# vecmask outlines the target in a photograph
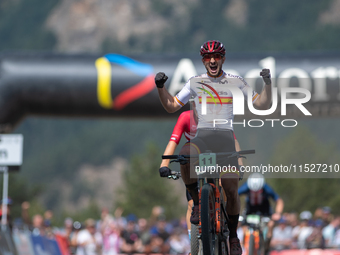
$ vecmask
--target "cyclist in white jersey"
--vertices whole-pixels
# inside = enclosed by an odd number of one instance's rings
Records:
[[[204,74],[193,77],[186,83],[184,87],[175,97],[176,102],[183,107],[188,101],[191,95],[195,101],[195,105],[202,105],[202,96],[206,95],[207,99],[206,106],[207,104],[207,114],[202,114],[202,107],[198,107],[196,108],[199,121],[197,128],[210,128],[212,127],[222,129],[233,129],[232,123],[234,118],[233,111],[233,93],[225,87],[227,86],[236,87],[243,95],[246,99],[248,98],[249,86],[242,77],[236,75],[228,74],[221,70],[220,76],[212,78],[208,74]],[[254,91],[251,90],[251,94],[253,104],[257,99],[259,95]],[[223,119],[223,122],[214,122],[214,119]],[[209,90],[214,97],[213,98],[208,94]]]
[[[174,97],[165,89],[164,84],[168,78],[165,74],[161,72],[156,74],[155,81],[161,102],[164,108],[170,113],[177,111],[189,101],[190,97],[194,97],[198,118],[197,135],[192,141],[192,146],[186,146],[181,149],[180,154],[200,154],[204,147],[204,143],[209,139],[201,139],[200,133],[203,135],[212,130],[222,134],[220,139],[215,140],[219,147],[217,150],[224,151],[231,148],[235,150],[231,120],[233,120],[233,100],[237,94],[235,91],[241,92],[246,100],[251,95],[254,107],[261,110],[269,108],[271,101],[271,82],[269,69],[263,69],[260,73],[265,83],[264,90],[259,94],[251,90],[249,86],[242,77],[225,73],[221,68],[225,60],[225,50],[224,46],[221,42],[214,40],[205,42],[201,47],[200,52],[202,58],[202,62],[208,73],[191,78],[180,92]],[[237,236],[237,227],[240,208],[240,203],[238,193],[238,173],[225,172],[226,176],[231,178],[222,178],[221,182],[227,197],[227,211],[229,218],[228,226],[230,233],[229,238],[231,255],[241,255],[242,251],[239,240]],[[197,224],[199,220],[199,198],[197,188],[197,178],[192,178],[188,164],[181,166],[181,174],[186,187],[194,201],[194,205],[191,218],[192,224]],[[220,119],[227,120],[220,124],[214,122],[214,119]],[[206,104],[206,115],[201,105],[204,101]],[[234,174],[237,178],[232,178]],[[231,136],[228,132],[232,132]]]

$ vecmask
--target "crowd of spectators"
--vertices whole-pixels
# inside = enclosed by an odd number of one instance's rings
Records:
[[[112,216],[107,209],[103,208],[100,219],[88,219],[83,222],[76,221],[70,218],[66,218],[63,227],[58,227],[52,226],[51,221],[54,214],[50,211],[46,211],[43,215],[37,214],[32,217],[28,217],[28,212],[29,204],[25,201],[22,205],[22,217],[25,224],[29,229],[33,235],[41,235],[53,238],[57,235],[63,237],[71,254],[82,255],[112,255],[122,253],[130,254],[135,253],[189,254],[190,250],[190,242],[188,235],[186,222],[184,216],[179,220],[170,221],[166,219],[161,207],[157,206],[153,208],[149,218],[138,218],[132,214],[122,218],[122,211],[119,207]],[[270,244],[271,250],[300,249],[311,249],[315,248],[324,249],[340,249],[340,216],[331,214],[331,208],[327,207],[323,207],[317,209],[313,214],[309,211],[304,211],[300,213],[284,213],[282,217],[276,224]],[[241,223],[238,232],[242,244],[242,239],[245,228]]]
[[[270,244],[271,250],[300,249],[324,249],[328,248],[333,249],[340,249],[340,216],[332,215],[330,207],[320,207],[313,213],[309,211],[304,211],[299,214],[295,213],[285,213],[277,223],[273,231],[273,235]]]
[[[33,235],[41,235],[53,238],[57,236],[63,238],[67,244],[70,254],[83,255],[112,255],[122,253],[130,254],[137,253],[147,254],[152,253],[175,254],[188,254],[190,251],[190,243],[188,235],[186,221],[184,216],[178,220],[169,221],[162,212],[162,208],[158,206],[154,207],[149,218],[137,218],[134,214],[130,214],[126,217],[122,217],[122,211],[119,207],[112,216],[107,208],[102,209],[100,220],[89,218],[82,222],[77,221],[70,218],[65,218],[63,227],[55,227],[51,225],[51,218],[53,215],[51,211],[46,211],[44,215],[37,214],[30,219],[27,214],[28,204],[23,203],[23,217],[25,224],[29,229]]]

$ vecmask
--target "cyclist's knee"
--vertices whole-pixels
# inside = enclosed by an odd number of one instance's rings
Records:
[[[238,179],[234,178],[221,178],[221,182],[223,186],[223,188],[224,186],[226,193],[228,189],[229,190],[232,192],[236,192],[237,194],[238,188],[238,181],[239,183]]]
[[[179,153],[181,155],[195,155],[199,154],[199,152],[195,146],[190,143],[186,143],[181,149]],[[183,165],[181,165],[181,170],[185,170],[189,169],[189,163],[195,164],[197,163],[196,160],[189,160],[187,164]]]
[[[179,153],[181,155],[189,155],[190,153],[190,145],[184,145],[181,149]]]
[[[223,179],[223,177],[221,181],[227,197],[232,199],[233,198],[237,199],[238,195],[238,180],[236,179]]]
[[[181,172],[182,171],[189,171],[190,169],[189,164],[188,163],[184,165],[180,165]]]
[[[230,199],[237,200],[238,196],[238,192],[236,188],[236,190],[228,189],[224,192],[226,193],[227,199]]]
[[[195,145],[194,147],[194,145],[190,143],[186,143],[181,149],[179,154],[182,155],[199,154],[198,150],[197,149]]]

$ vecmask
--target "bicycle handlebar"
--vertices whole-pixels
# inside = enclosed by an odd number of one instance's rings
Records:
[[[190,158],[190,155],[162,155],[162,159],[176,159],[180,157],[186,158]]]
[[[181,173],[176,171],[171,170],[171,175],[176,175],[180,177],[181,177]]]
[[[171,174],[165,178],[176,180],[177,180],[181,177],[181,173],[176,171],[171,170]]]
[[[264,216],[256,214],[257,215],[254,215],[259,217],[258,222],[252,222],[251,219],[249,223],[246,216],[245,220],[244,218],[244,223],[248,226],[254,229],[258,229],[263,230],[264,228],[268,223],[271,219],[270,217],[266,216]]]

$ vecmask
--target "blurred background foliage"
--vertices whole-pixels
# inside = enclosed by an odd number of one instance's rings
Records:
[[[334,166],[339,164],[340,152],[334,143],[326,143],[314,135],[307,127],[302,125],[297,128],[285,139],[277,143],[276,147],[270,160],[271,165],[288,165],[292,164],[297,166],[297,172],[300,166],[305,170],[305,164],[316,164],[315,172],[324,170],[324,166],[319,168],[317,164],[325,164],[332,167],[332,171],[335,171]],[[294,178],[293,172],[290,179],[283,179],[273,178],[267,179],[268,183],[272,185],[285,202],[285,210],[299,212],[306,210],[314,211],[316,208],[321,207],[326,204],[332,208],[334,214],[340,214],[340,197],[336,190],[340,183],[338,178],[330,178],[324,179],[314,178],[308,179]],[[309,173],[312,175],[324,176],[326,174]],[[330,171],[329,166],[326,171]],[[338,168],[339,175],[340,173]]]
[[[0,52],[22,50],[39,50],[63,52],[114,52],[123,54],[138,53],[197,53],[204,40],[217,39],[225,43],[228,52],[278,52],[339,51],[340,32],[339,5],[337,0],[266,1],[262,0],[213,0],[209,2],[201,0],[179,1],[162,1],[154,0],[132,1],[44,0],[1,0],[0,5]],[[122,168],[121,185],[114,184],[115,191],[110,193],[113,198],[106,200],[106,206],[113,210],[118,205],[123,206],[126,214],[138,210],[137,214],[144,218],[154,204],[164,202],[169,217],[179,216],[172,209],[179,205],[178,199],[184,199],[184,187],[174,194],[169,191],[176,186],[168,186],[169,181],[158,178],[159,156],[164,149],[176,120],[119,120],[55,119],[29,117],[22,122],[14,133],[24,133],[24,163],[20,172],[10,174],[10,196],[14,199],[13,216],[20,217],[20,204],[28,199],[32,205],[31,214],[49,209],[54,210],[60,219],[70,215],[80,220],[86,217],[99,218],[101,205],[98,201],[100,185],[93,185],[81,176],[81,166],[88,164],[93,167],[92,179],[101,171],[101,167],[109,165],[113,158],[122,157],[128,162]],[[316,120],[304,122],[305,126],[294,130],[263,130],[254,135],[253,131],[236,129],[236,134],[243,148],[251,149],[255,146],[258,151],[264,151],[266,157],[249,157],[248,164],[266,163],[279,164],[316,162],[337,163],[340,145],[336,130],[338,120]],[[313,210],[320,206],[331,205],[336,213],[340,213],[339,179],[267,179],[284,199],[287,211]],[[73,18],[81,14],[93,23],[82,28]],[[67,197],[61,195],[67,184],[72,187]],[[155,200],[149,199],[150,194],[154,193],[153,189],[160,191]],[[85,195],[87,202],[73,207]],[[150,149],[147,145],[150,141],[155,145]],[[103,12],[95,12],[98,5]],[[63,204],[67,198],[70,204]],[[142,210],[141,203],[147,205]],[[106,18],[107,23],[101,22]]]
[[[150,217],[150,208],[157,206],[164,208],[164,213],[167,218],[171,218],[183,216],[183,214],[180,209],[181,205],[177,196],[170,184],[170,181],[165,178],[160,178],[158,174],[155,174],[154,170],[159,168],[159,162],[158,160],[162,155],[158,147],[154,144],[149,144],[144,152],[139,155],[132,158],[130,167],[123,173],[123,184],[119,190],[119,199],[116,205],[119,207],[124,208],[124,215],[135,214],[137,217],[146,218]]]

